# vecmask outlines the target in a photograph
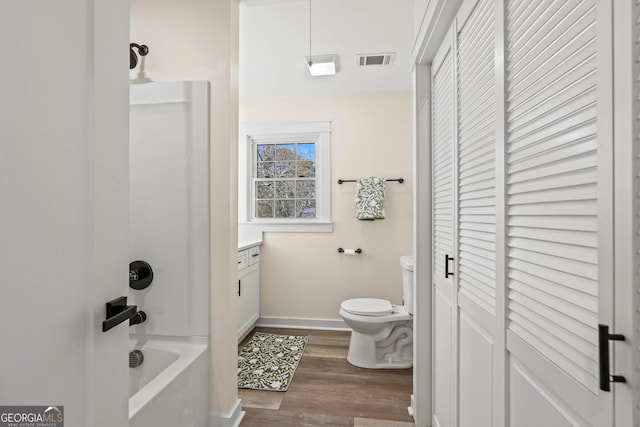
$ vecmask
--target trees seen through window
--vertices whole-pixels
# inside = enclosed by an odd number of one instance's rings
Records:
[[[301,142],[299,143],[261,143],[255,144],[255,171],[254,180],[256,199],[256,205],[255,210],[257,218],[316,218],[316,187],[315,142]]]

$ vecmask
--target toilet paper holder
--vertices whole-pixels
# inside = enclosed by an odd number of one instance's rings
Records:
[[[357,254],[361,254],[363,252],[362,249],[358,248],[354,250],[346,249],[346,250],[340,247],[339,249],[338,247],[338,252],[341,253],[345,253],[345,251],[353,251]]]

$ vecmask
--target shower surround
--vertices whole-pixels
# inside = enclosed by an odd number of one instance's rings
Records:
[[[147,314],[147,321],[131,328],[130,350],[141,350],[145,358],[141,366],[130,369],[131,387],[129,403],[130,425],[136,427],[181,425],[191,427],[207,426],[209,393],[209,231],[209,86],[206,81],[136,83],[130,86],[130,261],[143,260],[153,267],[153,281],[148,288],[129,291],[129,301]]]

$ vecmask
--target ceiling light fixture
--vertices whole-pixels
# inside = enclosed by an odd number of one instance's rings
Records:
[[[328,55],[320,55],[312,56],[312,19],[311,0],[309,0],[309,56],[305,57],[311,76],[319,76],[334,75],[338,70],[337,63],[338,59],[338,55],[334,54]]]
[[[315,56],[304,57],[306,58],[311,76],[321,76],[332,75],[336,74],[337,70],[337,55],[319,55]]]

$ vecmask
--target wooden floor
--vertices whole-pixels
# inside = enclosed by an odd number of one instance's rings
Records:
[[[307,335],[309,340],[300,363],[287,392],[278,392],[238,389],[246,415],[239,426],[250,427],[312,426],[357,427],[407,427],[415,426],[407,410],[412,392],[412,369],[381,370],[360,368],[350,365],[346,359],[351,332],[289,329],[256,328],[240,345],[240,349],[256,331],[295,335]]]

